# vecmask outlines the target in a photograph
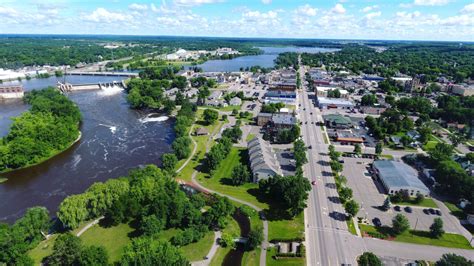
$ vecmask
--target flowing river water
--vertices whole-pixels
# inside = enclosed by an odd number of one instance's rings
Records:
[[[27,208],[35,206],[46,206],[54,216],[60,202],[68,195],[80,193],[87,189],[92,183],[126,175],[130,169],[148,164],[160,164],[160,158],[162,154],[170,151],[170,145],[174,139],[173,120],[166,117],[159,117],[130,109],[126,101],[125,95],[119,87],[105,90],[74,92],[68,94],[69,98],[79,106],[83,117],[81,128],[82,139],[66,151],[40,165],[0,175],[9,179],[0,184],[0,221],[12,222],[23,215]],[[5,136],[8,132],[11,122],[10,118],[18,115],[29,108],[21,102],[14,103],[0,103],[0,137]],[[72,76],[67,78],[72,84],[105,82],[114,80],[119,81],[120,77]],[[46,79],[34,79],[22,82],[26,90],[37,89],[55,85],[58,80],[54,77]]]

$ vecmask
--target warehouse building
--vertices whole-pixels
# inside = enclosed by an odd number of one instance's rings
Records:
[[[249,141],[247,146],[249,155],[250,167],[252,171],[253,177],[253,182],[258,182],[263,179],[267,179],[273,176],[278,175],[282,175],[282,171],[277,159],[269,143],[261,138],[257,137]]]
[[[318,104],[319,108],[324,109],[352,109],[354,108],[354,104],[350,101],[345,99],[335,98],[317,97]]]
[[[421,181],[418,177],[418,172],[414,169],[407,165],[401,162],[394,161],[388,160],[381,160],[377,161],[374,161],[373,166],[374,171],[377,175],[379,179],[390,196],[396,193],[404,190],[409,192],[409,195],[415,197],[417,193],[421,193],[425,197],[430,195],[430,191]]]

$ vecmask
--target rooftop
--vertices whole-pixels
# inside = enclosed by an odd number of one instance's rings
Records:
[[[353,106],[353,103],[351,101],[343,99],[338,98],[334,98],[318,97],[318,102],[321,104],[338,104],[349,105]]]
[[[379,176],[383,179],[385,184],[389,187],[410,187],[415,188],[421,191],[425,191],[429,192],[429,190],[418,178],[418,172],[414,169],[407,165],[401,162],[394,161],[388,160],[380,160],[378,161],[374,161],[373,165],[379,172]]]
[[[293,115],[287,114],[273,114],[272,119],[273,123],[277,124],[292,125],[296,124],[297,123],[297,119]]]
[[[352,123],[351,119],[340,114],[326,114],[328,115],[323,115],[323,119],[326,121],[330,121],[331,123],[340,124],[352,124]]]

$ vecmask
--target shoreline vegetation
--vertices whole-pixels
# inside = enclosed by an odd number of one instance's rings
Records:
[[[32,106],[28,111],[13,119],[10,131],[6,136],[0,139],[0,173],[3,174],[19,170],[38,165],[66,151],[79,141],[82,135],[80,131],[81,115],[78,107],[73,102],[53,88],[49,88],[39,91],[34,90],[25,95],[24,101]]]

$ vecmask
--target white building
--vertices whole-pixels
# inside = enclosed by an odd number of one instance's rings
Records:
[[[474,95],[474,86],[472,85],[457,85],[457,84],[452,86],[452,93],[455,94],[463,96],[470,96]]]
[[[269,143],[261,138],[256,137],[248,142],[248,151],[249,155],[250,167],[252,171],[253,177],[253,182],[258,182],[263,179],[267,179],[276,175],[282,175],[282,171],[279,164],[275,154],[273,152]]]
[[[19,99],[23,98],[24,94],[24,91],[22,86],[20,85],[12,85],[8,86],[0,86],[0,100],[7,99]]]
[[[329,90],[330,91],[335,90],[339,90],[341,97],[341,98],[348,99],[349,97],[349,93],[347,90],[334,87],[318,87],[320,86],[316,87],[316,93],[318,97],[328,97]]]

